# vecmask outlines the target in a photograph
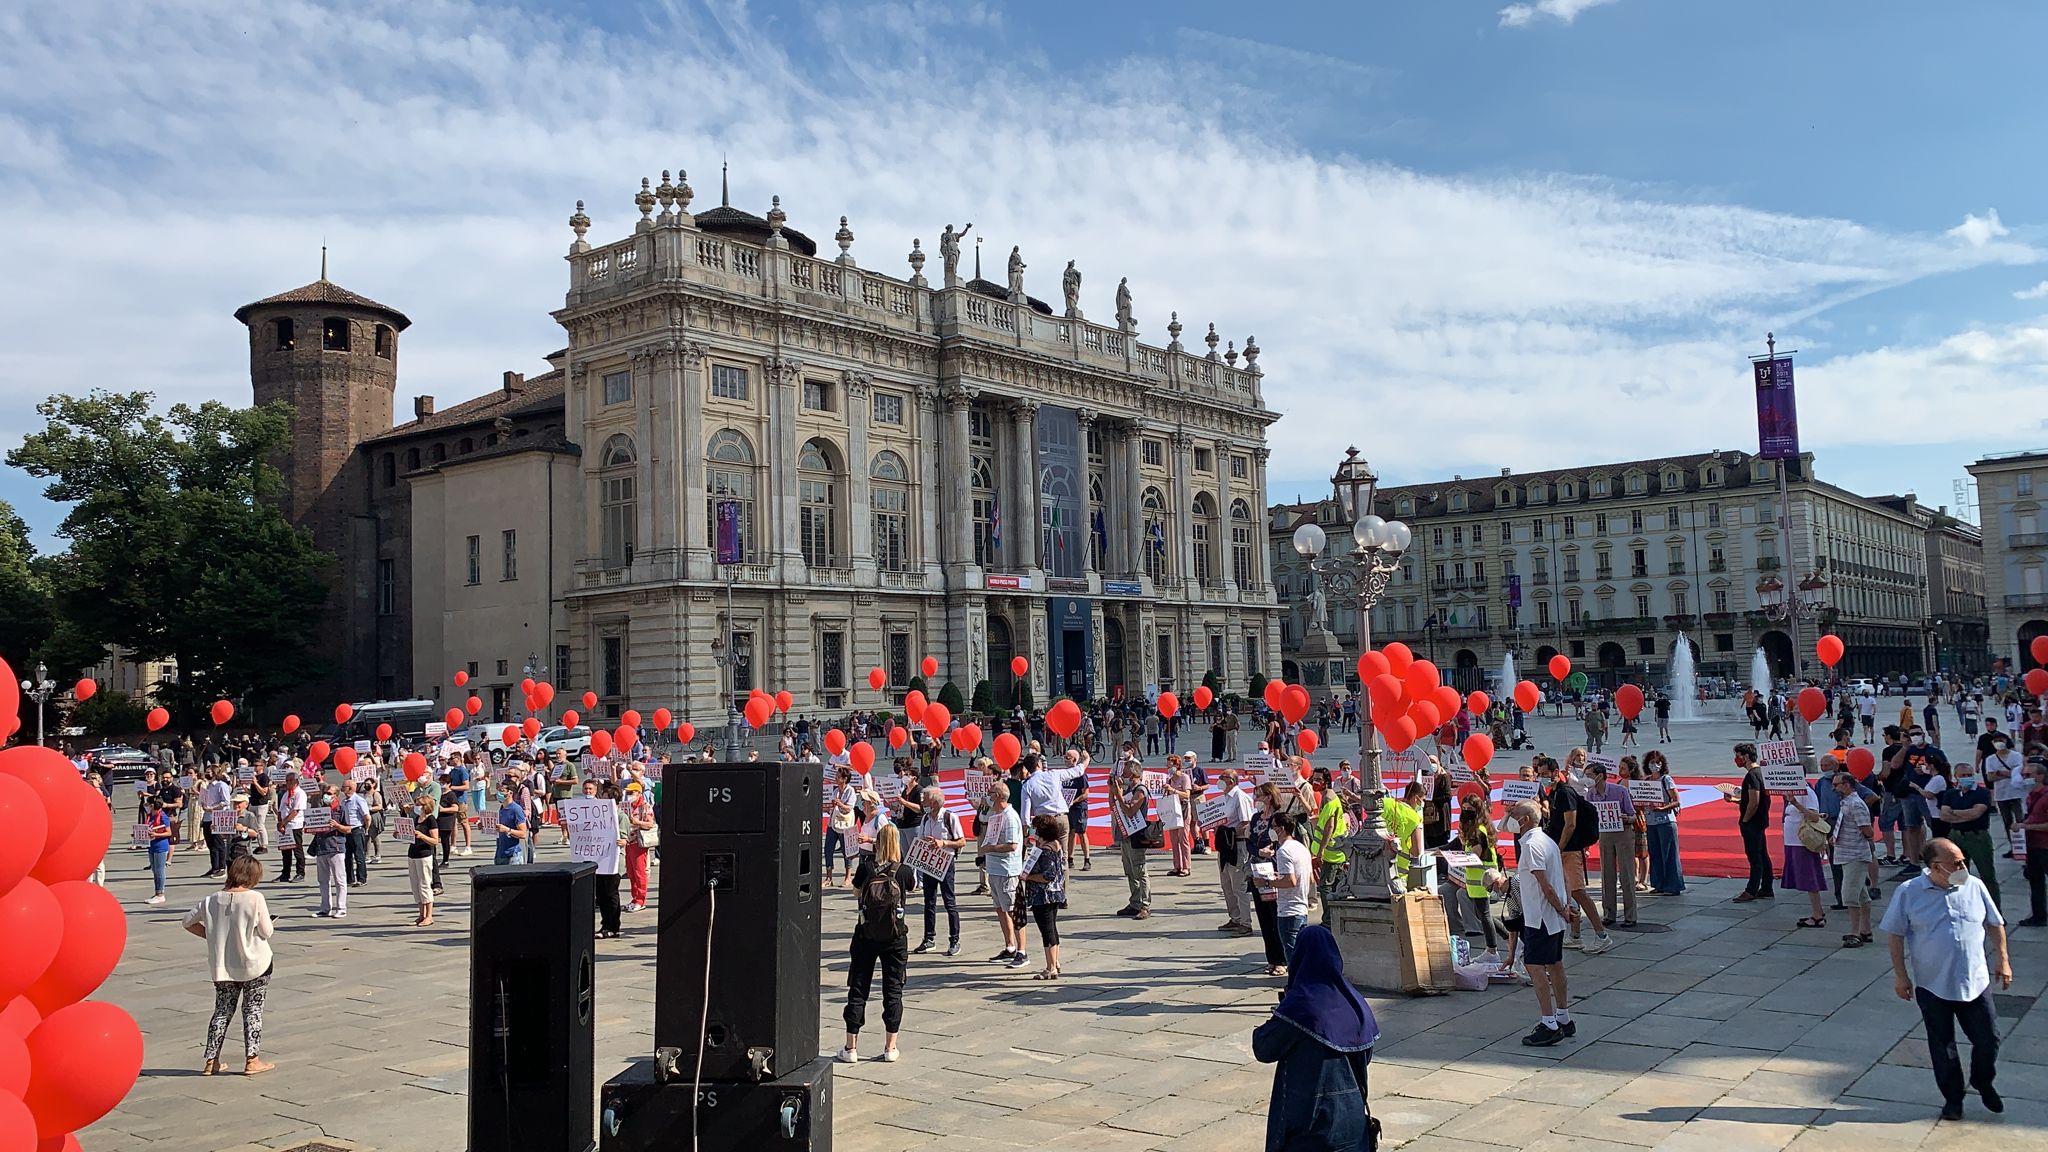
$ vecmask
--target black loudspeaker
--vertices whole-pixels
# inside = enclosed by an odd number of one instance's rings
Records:
[[[768,1080],[791,1073],[819,1056],[819,858],[822,851],[820,764],[761,763],[672,766],[664,779],[654,1040],[657,1075],[665,1081],[695,1079],[702,1042],[702,1081]]]
[[[832,1064],[829,1058],[817,1058],[786,1076],[760,1082],[705,1082],[698,1093],[695,1146],[705,1152],[830,1152],[832,1145]],[[602,1152],[688,1152],[692,1147],[691,1081],[662,1082],[657,1076],[654,1061],[642,1059],[604,1084],[600,1098]]]
[[[471,989],[468,1152],[586,1152],[595,1146],[590,1102],[594,1089],[594,944],[595,866],[586,862],[482,867],[472,870]]]

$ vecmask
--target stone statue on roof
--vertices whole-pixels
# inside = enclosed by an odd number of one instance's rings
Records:
[[[1079,320],[1082,316],[1078,301],[1082,280],[1082,275],[1077,268],[1074,260],[1070,260],[1062,276],[1062,285],[1066,317]]]
[[[956,231],[949,222],[941,233],[940,246],[945,288],[958,287],[961,282],[958,272],[961,253],[961,242],[974,225],[969,222]]]
[[[1023,284],[1024,272],[1027,266],[1021,257],[1019,246],[1014,246],[1007,263],[1009,300],[1020,304],[1026,300]]]
[[[1132,312],[1132,302],[1127,277],[1120,280],[1115,297],[1117,328],[1127,334],[1135,332],[1135,323]]]

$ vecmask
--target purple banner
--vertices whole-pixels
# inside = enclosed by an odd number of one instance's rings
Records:
[[[1788,355],[1754,361],[1759,448],[1758,457],[1769,459],[1795,459],[1800,455],[1792,360]]]
[[[1507,606],[1518,610],[1522,605],[1521,578],[1519,574],[1509,574],[1507,578]]]
[[[719,500],[716,505],[716,563],[723,565],[744,563],[744,546],[741,521],[741,503],[736,500]]]

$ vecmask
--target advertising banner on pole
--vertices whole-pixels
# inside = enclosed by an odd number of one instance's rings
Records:
[[[1753,362],[1759,439],[1759,457],[1769,459],[1795,459],[1800,455],[1792,360],[1790,356],[1774,356]]]
[[[722,499],[716,503],[716,563],[723,565],[744,563],[744,546],[741,521],[741,505],[738,500]]]

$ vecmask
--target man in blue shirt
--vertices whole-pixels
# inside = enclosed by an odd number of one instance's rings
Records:
[[[1921,851],[1926,873],[1899,885],[1879,927],[1887,934],[1897,996],[1916,1002],[1923,1017],[1933,1071],[1944,1100],[1941,1119],[1960,1120],[1965,1083],[1955,1043],[1955,1030],[1959,1023],[1972,1045],[1969,1085],[1977,1090],[1987,1111],[2003,1112],[2002,1100],[1993,1086],[1998,1040],[1990,987],[1994,976],[2002,990],[2013,984],[2003,918],[1982,882],[1968,873],[1963,852],[1950,840],[1936,837]],[[1991,943],[1996,963],[1986,967],[1986,938]]]
[[[471,776],[469,769],[460,759],[456,759],[449,766],[446,777],[446,788],[457,794],[456,799],[463,804],[470,804]],[[471,835],[467,819],[458,818],[455,822],[461,838],[460,855],[467,856],[471,854]],[[444,839],[443,846],[444,859],[452,849]]]
[[[528,838],[528,822],[526,809],[515,796],[508,795],[496,816],[496,828],[497,834],[494,863],[501,865],[511,864],[522,860],[522,842]]]

